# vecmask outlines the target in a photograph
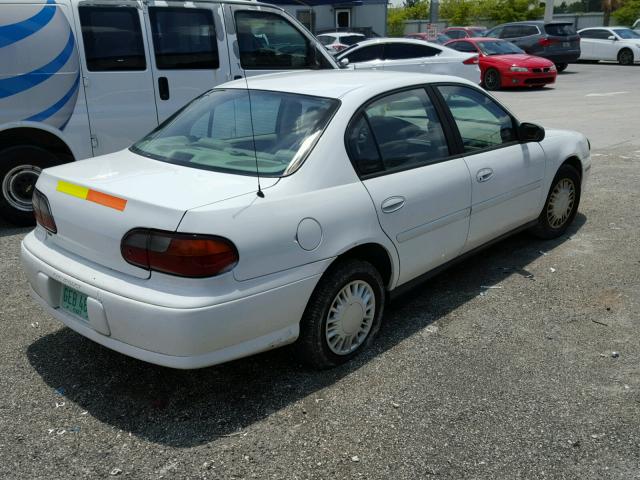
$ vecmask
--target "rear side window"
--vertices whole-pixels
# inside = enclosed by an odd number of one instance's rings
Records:
[[[240,53],[240,59],[242,68],[271,70],[282,69],[303,69],[314,68],[316,60],[315,48],[307,38],[296,28],[284,18],[277,14],[261,11],[239,11],[235,13],[237,41]],[[324,60],[318,52],[318,61]]]
[[[219,62],[216,36],[212,11],[203,9],[170,8],[153,7],[149,8],[150,21],[152,30],[156,64],[159,69],[177,70],[186,69],[215,69],[219,67]]]
[[[137,9],[126,7],[100,7],[80,6],[79,11],[87,67],[89,71],[123,71],[146,70],[146,63],[140,23]]]
[[[525,25],[521,26],[521,36],[529,36],[536,35],[540,34],[540,33],[539,29],[535,26],[531,25]]]
[[[423,166],[439,161],[449,156],[449,150],[441,123],[429,98],[422,88],[389,95],[370,104],[349,128],[347,140],[350,155],[360,174],[364,175],[384,170],[390,172]]]
[[[389,43],[384,46],[384,58],[390,60],[409,59],[435,56],[441,53],[441,50],[425,45],[401,44],[399,43]]]
[[[589,30],[585,31],[580,34],[581,38],[601,39],[605,40],[609,38],[608,37],[612,35],[609,31],[600,29],[596,29],[598,30]]]
[[[512,26],[505,26],[502,32],[501,37],[502,38],[516,38],[522,36],[522,30],[520,26],[514,25],[510,25]]]
[[[449,30],[444,33],[451,38],[456,39],[462,38],[466,37],[466,33],[464,31],[458,30]]]
[[[576,30],[573,24],[568,23],[564,24],[549,24],[545,25],[545,30],[547,34],[555,36],[569,36],[576,35]]]
[[[515,125],[513,118],[501,107],[490,98],[476,89],[459,86],[439,86],[438,88],[451,112],[462,138],[465,152],[474,152],[480,150],[495,148],[504,144],[508,144],[517,140]]]
[[[373,45],[357,49],[351,51],[342,58],[348,58],[350,63],[354,63],[371,61],[381,59],[383,58],[383,47],[382,43],[377,45]]]

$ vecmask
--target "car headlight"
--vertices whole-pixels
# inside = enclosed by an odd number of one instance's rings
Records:
[[[556,72],[557,68],[556,70],[556,67],[554,63],[553,65],[549,67],[549,71],[552,72]]]
[[[515,72],[528,72],[529,70],[528,68],[524,67],[515,66],[511,66],[510,69],[510,71]]]

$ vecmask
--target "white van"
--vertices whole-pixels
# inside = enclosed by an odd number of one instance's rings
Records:
[[[58,164],[108,153],[127,147],[150,131],[190,100],[217,85],[239,77],[296,69],[339,68],[331,56],[303,26],[280,8],[251,1],[81,0],[2,0],[0,7],[0,179],[2,187],[0,198],[0,215],[17,225],[33,223],[31,197],[40,169]]]

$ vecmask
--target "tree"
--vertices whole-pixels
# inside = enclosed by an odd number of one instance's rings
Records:
[[[625,25],[631,26],[636,20],[640,18],[640,0],[625,0],[622,6],[619,8],[612,14],[618,23]]]
[[[541,7],[538,0],[443,0],[440,7],[441,16],[446,19],[452,24],[461,25],[467,25],[481,18],[489,18],[499,23],[514,21],[536,19],[543,15],[545,7]]]
[[[468,25],[472,23],[480,16],[478,6],[480,2],[472,0],[442,0],[440,4],[440,16],[448,20],[449,23],[453,25]]]
[[[602,0],[602,10],[604,14],[603,22],[604,26],[608,26],[610,23],[610,17],[613,11],[617,10],[621,5],[621,0]]]
[[[387,18],[387,34],[390,36],[404,36],[404,23],[406,20],[423,19],[429,19],[429,2],[426,0],[406,0],[403,7],[393,7],[388,9]]]

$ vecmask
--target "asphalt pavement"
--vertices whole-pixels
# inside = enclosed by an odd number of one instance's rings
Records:
[[[105,349],[62,326],[29,300],[26,280],[19,263],[19,242],[28,230],[0,224],[0,479],[130,478],[391,479],[629,479],[640,478],[640,215],[640,111],[638,100],[640,68],[611,65],[571,65],[552,88],[496,93],[523,120],[536,121],[545,126],[583,131],[592,141],[594,162],[590,181],[574,224],[563,238],[544,242],[520,233],[430,280],[390,306],[375,346],[348,365],[321,373],[298,365],[284,348],[217,367],[193,371],[178,371],[150,365]]]

